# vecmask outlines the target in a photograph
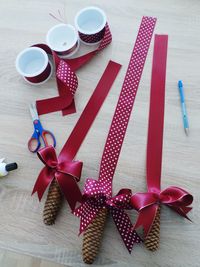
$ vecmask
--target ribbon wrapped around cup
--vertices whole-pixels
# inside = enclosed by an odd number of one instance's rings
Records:
[[[46,114],[51,112],[62,111],[63,116],[66,115],[71,114],[76,112],[75,104],[74,100],[74,96],[78,86],[78,79],[74,71],[76,71],[90,60],[99,52],[111,43],[112,37],[108,24],[106,22],[104,33],[98,47],[94,50],[88,53],[76,58],[68,59],[61,59],[50,47],[45,44],[38,44],[34,45],[30,48],[26,49],[19,54],[16,61],[16,67],[19,73],[30,83],[35,84],[39,84],[43,83],[49,79],[52,73],[52,64],[47,55],[52,56],[55,67],[55,73],[57,86],[59,95],[48,99],[38,100],[36,101],[37,109],[39,115]],[[30,50],[37,50],[37,58],[33,54]],[[21,56],[22,52],[26,54],[26,59],[23,60]],[[31,72],[23,71],[29,69],[29,65],[33,66]],[[77,42],[74,47],[77,48],[78,44]],[[27,58],[27,49],[30,55],[29,54]],[[19,60],[22,63],[18,64]]]

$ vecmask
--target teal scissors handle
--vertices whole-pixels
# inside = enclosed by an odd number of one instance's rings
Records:
[[[44,144],[44,146],[53,145],[55,148],[56,144],[56,140],[55,137],[52,132],[49,131],[44,129],[43,128],[39,120],[35,120],[33,123],[34,125],[34,129],[35,129],[32,136],[31,137],[28,142],[28,147],[29,151],[33,152],[33,153],[37,152],[41,145],[40,138],[40,136]]]

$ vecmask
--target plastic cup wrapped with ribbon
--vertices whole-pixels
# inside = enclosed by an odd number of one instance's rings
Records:
[[[45,82],[51,77],[52,71],[53,68],[51,63],[49,60],[47,53],[42,49],[38,47],[30,47],[25,49],[19,53],[16,59],[16,68],[19,74],[23,76],[23,77],[28,83],[33,84],[41,84]]]
[[[79,39],[78,34],[74,27],[72,25],[68,24],[58,24],[50,29],[47,34],[46,39],[48,46],[60,56],[67,58],[72,56],[73,55],[78,51],[79,47]]]
[[[105,33],[105,28],[107,21],[107,19],[104,11],[98,7],[94,7],[90,6],[83,9],[78,12],[75,18],[75,25],[78,31],[79,35],[80,38],[83,43],[87,45],[94,45],[100,43],[100,42],[103,38]]]

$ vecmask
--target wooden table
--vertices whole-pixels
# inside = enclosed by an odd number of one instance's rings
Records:
[[[128,254],[116,229],[111,218],[107,223],[102,246],[98,259],[93,266],[157,266],[168,267],[200,266],[200,245],[199,232],[200,228],[199,195],[200,182],[199,177],[200,140],[199,136],[200,128],[199,118],[200,98],[199,79],[200,59],[200,39],[199,35],[200,23],[200,2],[196,0],[151,0],[125,0],[121,1],[109,0],[84,1],[78,0],[60,0],[56,1],[44,0],[0,0],[0,13],[1,21],[0,25],[1,45],[0,61],[1,81],[1,109],[0,119],[1,123],[0,144],[1,157],[6,157],[9,162],[16,161],[20,168],[1,180],[0,197],[0,248],[71,266],[86,266],[82,263],[81,252],[82,237],[77,236],[79,223],[78,219],[70,214],[69,207],[65,204],[54,226],[48,227],[42,223],[42,212],[45,198],[39,203],[36,196],[31,197],[31,192],[38,173],[42,166],[36,155],[29,152],[27,148],[27,141],[32,133],[33,129],[27,104],[35,100],[55,96],[57,91],[54,79],[39,87],[28,85],[16,72],[14,62],[18,52],[34,43],[44,42],[47,30],[57,22],[47,14],[51,12],[56,13],[59,8],[64,15],[65,21],[73,24],[74,16],[78,10],[88,5],[96,5],[102,7],[106,12],[113,36],[112,45],[107,48],[87,65],[77,72],[79,79],[79,87],[75,99],[78,113],[69,116],[63,117],[60,112],[40,116],[44,127],[53,131],[57,139],[57,151],[60,151],[93,91],[109,59],[114,60],[124,65],[109,95],[76,158],[85,161],[80,185],[81,189],[87,176],[97,178],[103,148],[109,127],[127,67],[140,22],[143,15],[157,16],[158,20],[155,33],[169,34],[169,42],[167,71],[165,120],[162,177],[162,188],[172,185],[182,186],[194,195],[194,210],[189,214],[194,223],[186,221],[164,207],[161,218],[161,238],[160,249],[154,253],[149,252],[142,246],[136,246],[131,255]],[[145,165],[147,130],[153,41],[152,41],[127,133],[114,179],[114,190],[115,194],[121,187],[128,187],[135,191],[142,191],[146,189],[145,178]],[[190,126],[189,138],[184,134],[177,83],[180,78],[184,81],[186,101]],[[0,266],[16,266],[15,260],[10,264],[5,257],[0,257]],[[35,260],[35,265],[24,264],[24,266],[39,266],[39,261]],[[18,266],[23,266],[23,257]],[[133,220],[137,217],[134,213]]]

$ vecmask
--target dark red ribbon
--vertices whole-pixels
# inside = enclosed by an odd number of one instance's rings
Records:
[[[136,229],[141,226],[144,228],[144,232],[145,236],[148,235],[149,231],[151,230],[152,224],[155,218],[158,207],[160,204],[164,204],[176,212],[181,216],[191,220],[187,217],[187,213],[193,208],[189,207],[193,200],[193,196],[183,189],[178,187],[171,186],[164,190],[156,193],[156,192],[137,193],[132,196],[130,201],[134,209],[136,209],[139,213],[134,229]]]
[[[80,39],[86,43],[93,44],[91,43],[96,43],[103,39],[103,37],[105,33],[105,26],[100,32],[93,34],[84,34],[80,32],[78,32],[79,34]]]
[[[45,165],[39,175],[33,190],[33,193],[38,192],[39,201],[41,199],[45,190],[55,176],[72,210],[74,209],[77,201],[81,202],[82,196],[81,192],[76,182],[79,181],[81,173],[82,163],[78,161],[73,161],[79,149],[91,126],[103,103],[121,67],[121,65],[115,62],[110,61],[107,66],[96,88],[82,113],[78,121],[69,137],[57,158],[53,147],[48,147],[43,149],[39,151],[38,155]]]
[[[144,227],[145,237],[151,229],[159,205],[162,204],[166,205],[175,211],[180,215],[188,219],[187,214],[191,209],[191,207],[187,207],[193,202],[193,196],[181,188],[172,186],[162,191],[160,187],[161,180],[162,158],[163,131],[164,121],[165,88],[166,67],[167,55],[168,35],[155,35],[154,51],[153,58],[150,104],[147,149],[147,182],[148,192],[144,193],[137,193],[132,196],[131,201],[132,206],[139,212],[137,221],[133,228],[133,230],[137,229],[140,225]]]
[[[129,217],[125,211],[133,208],[130,205],[130,200],[132,193],[130,189],[121,189],[116,196],[112,197],[108,194],[105,194],[104,185],[100,182],[94,179],[87,179],[84,188],[83,200],[83,204],[74,211],[74,214],[80,218],[80,227],[79,234],[85,231],[89,225],[94,219],[102,208],[105,208],[109,210],[111,214],[117,228],[128,251],[131,252],[132,249],[135,242],[139,243],[142,241],[136,232],[130,231],[132,224]]]
[[[68,202],[71,209],[74,209],[77,201],[81,202],[82,197],[77,183],[80,180],[82,168],[83,163],[79,161],[60,160],[57,158],[55,150],[53,146],[48,146],[38,151],[38,156],[45,166],[41,171],[38,177],[33,190],[32,194],[37,193],[40,201],[46,189],[55,177],[64,195]]]
[[[60,59],[56,53],[50,49],[47,45],[43,44],[38,44],[33,46],[39,47],[44,50],[47,54],[52,55],[55,65],[56,79],[58,90],[59,96],[47,99],[37,100],[36,103],[39,116],[40,115],[62,110],[62,115],[67,115],[76,112],[74,100],[74,96],[78,85],[78,80],[75,71],[92,59],[94,55],[95,55],[102,50],[112,42],[112,36],[108,24],[106,24],[105,28],[105,32],[103,38],[100,43],[98,48],[91,52],[77,58],[69,59]]]
[[[40,83],[44,81],[50,76],[51,72],[51,66],[49,62],[45,70],[40,74],[34,77],[26,77],[24,78],[32,83]]]
[[[81,232],[85,230],[87,226],[92,222],[102,207],[107,207],[112,215],[121,236],[129,252],[133,249],[133,244],[141,241],[136,232],[131,232],[131,226],[129,218],[124,209],[127,207],[127,201],[129,201],[129,197],[127,197],[127,190],[123,196],[122,191],[116,197],[112,197],[112,182],[125,135],[129,120],[136,96],[143,69],[153,33],[156,21],[156,19],[151,17],[143,17],[127,70],[118,101],[107,138],[102,157],[100,168],[98,181],[91,179],[87,180],[85,187],[85,191],[84,198],[85,202],[73,213],[80,218],[80,228]],[[121,209],[116,202],[122,193],[120,205]],[[128,193],[129,196],[130,191]]]

